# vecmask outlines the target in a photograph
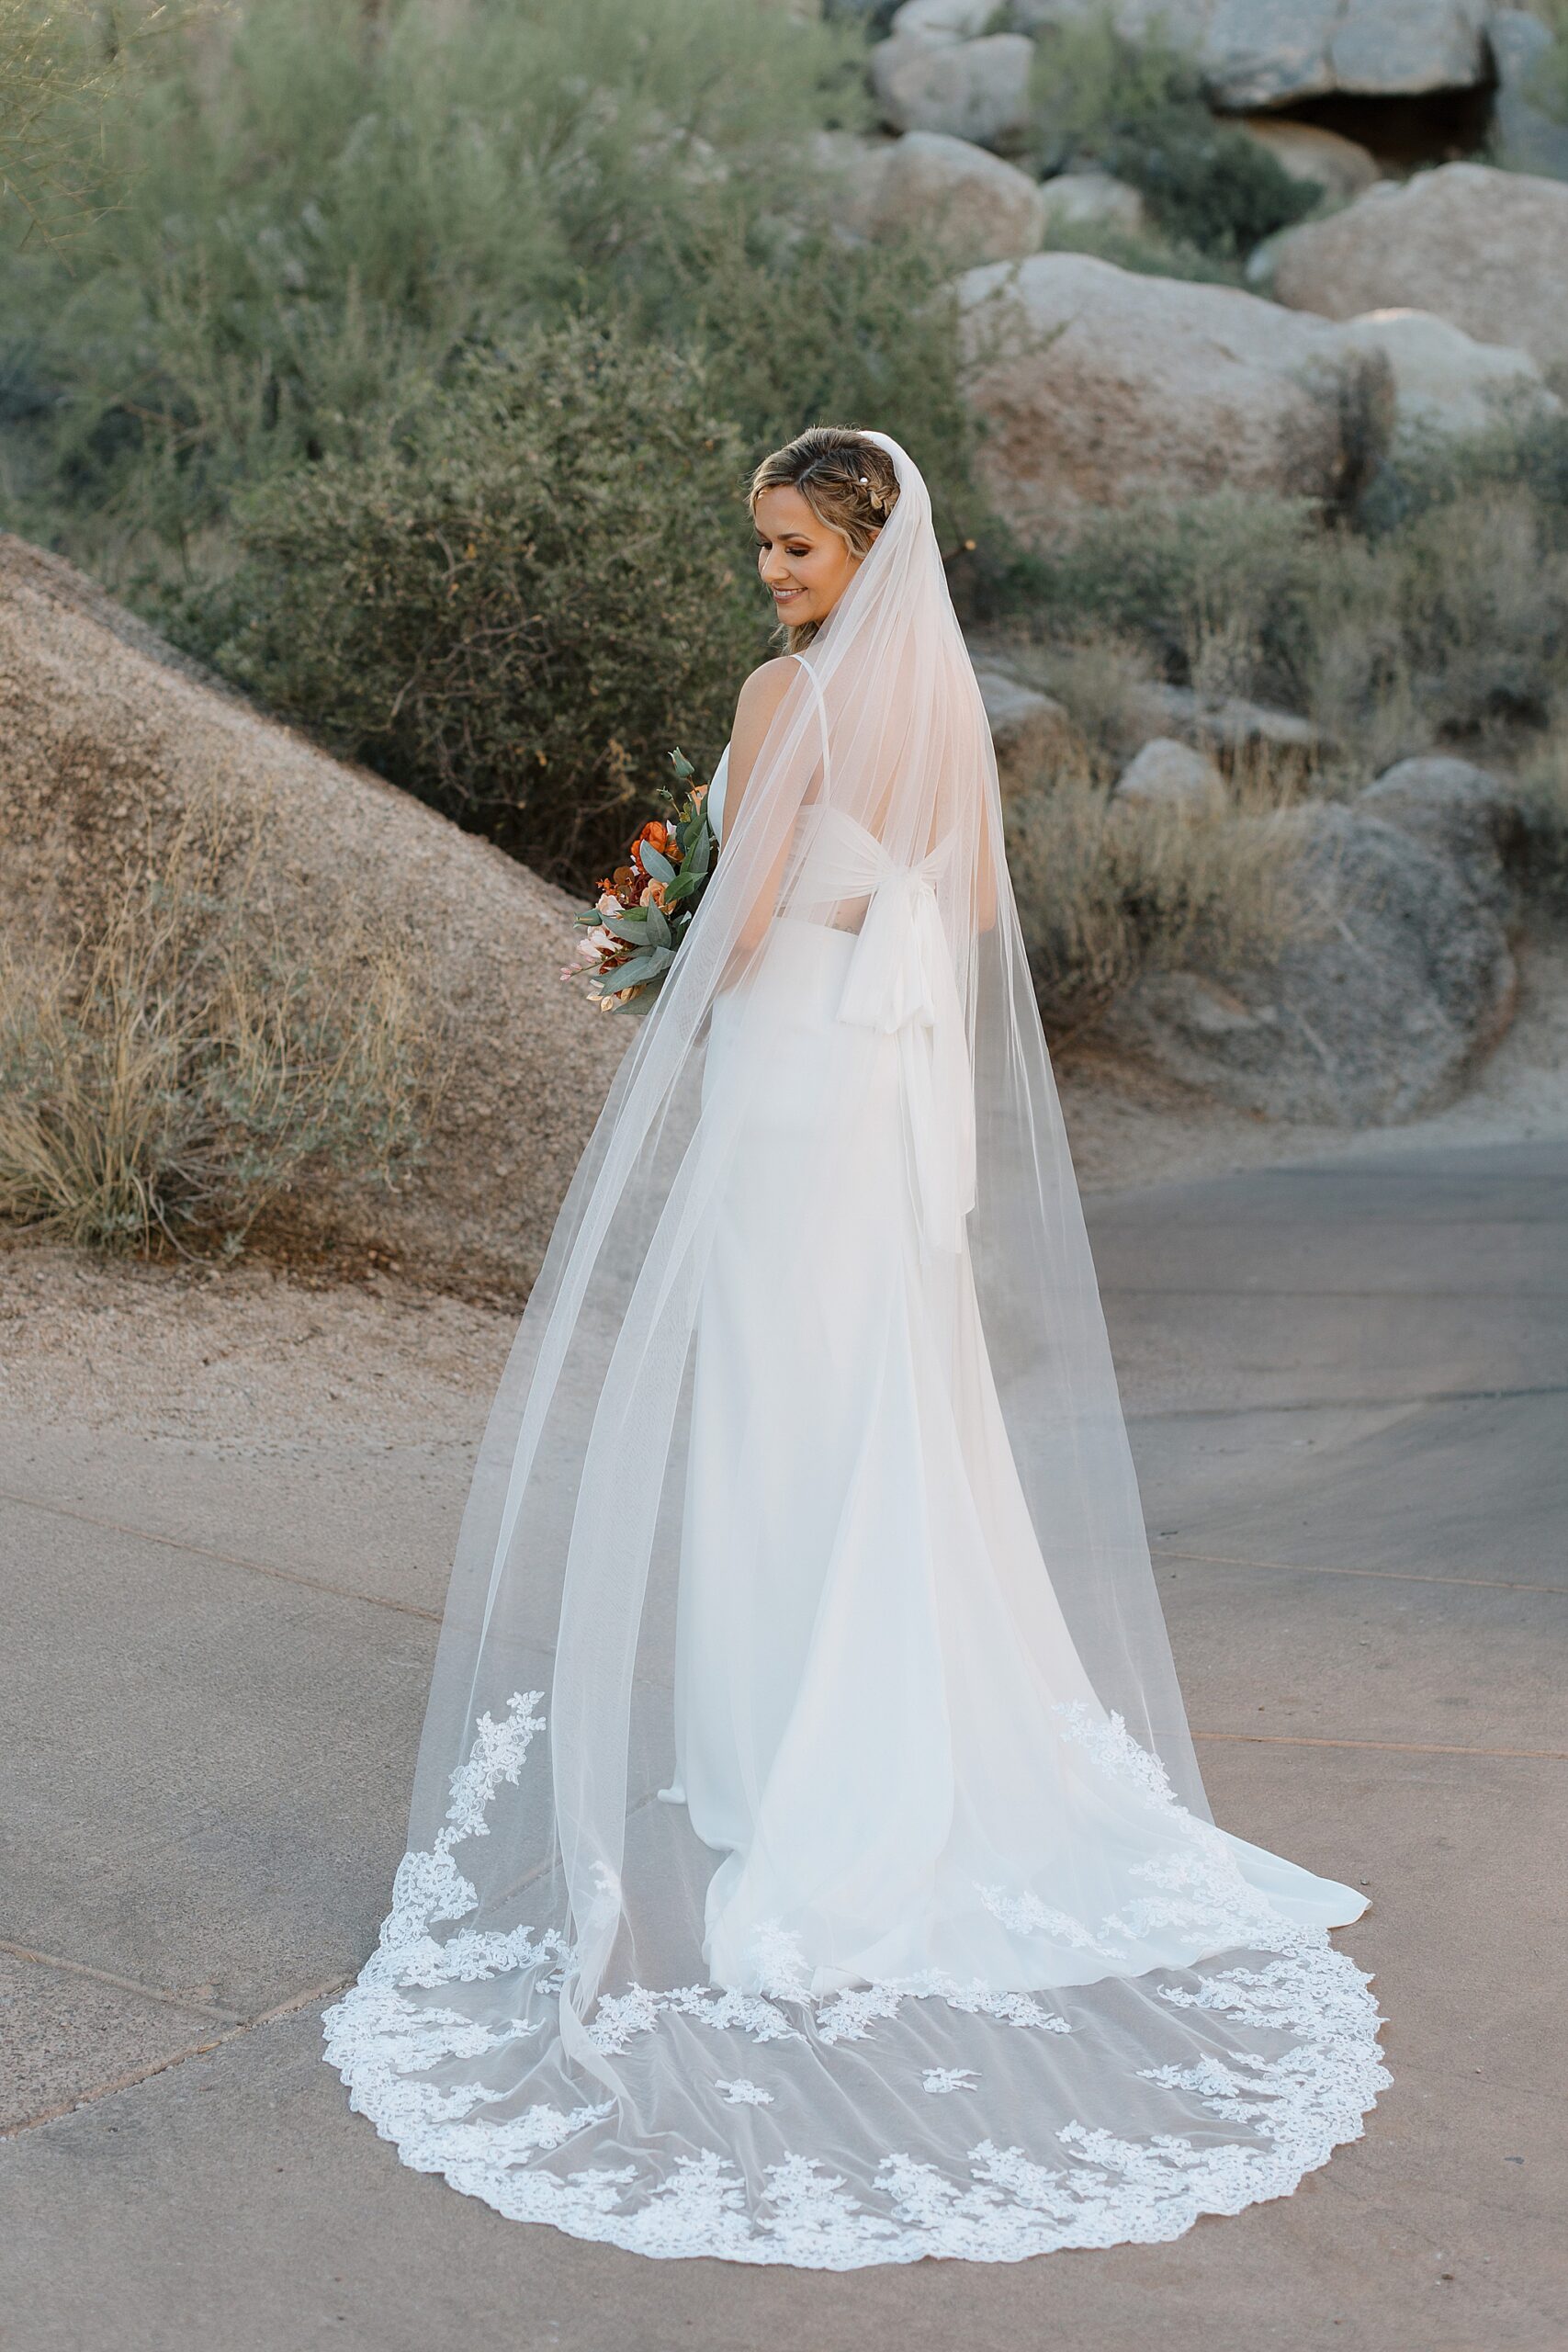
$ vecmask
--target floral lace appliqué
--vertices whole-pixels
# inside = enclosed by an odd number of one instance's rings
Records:
[[[835,2269],[932,2256],[1011,2261],[1056,2248],[1173,2239],[1198,2217],[1284,2194],[1348,2138],[1385,2082],[1369,1980],[1318,1931],[1292,1927],[1246,1884],[1220,1831],[1181,1810],[1158,1760],[1134,1742],[1120,1718],[1062,1709],[1065,1737],[1082,1743],[1094,1768],[1158,1819],[1157,1849],[1132,1873],[1151,1890],[1102,1921],[1077,1921],[1029,1889],[985,1888],[980,1900],[1009,1933],[1102,1956],[1156,1936],[1238,1959],[1199,1978],[1157,1971],[1145,1986],[1170,2013],[1202,2012],[1256,2043],[1142,2071],[1150,2096],[1213,2121],[1132,2140],[1079,2117],[1055,2132],[1055,2152],[962,2136],[940,2163],[897,2149],[870,2159],[857,2181],[813,2154],[782,2145],[748,2184],[735,2155],[717,2146],[619,2161],[617,2100],[584,2076],[575,2097],[516,2100],[499,2084],[524,2080],[539,2038],[553,2028],[574,1954],[557,1928],[467,1928],[479,1898],[452,1857],[467,1838],[486,1836],[502,1790],[518,1787],[542,1720],[538,1692],[513,1693],[502,1718],[482,1715],[433,1848],[405,1856],[376,1953],[324,2020],[328,2058],[402,2158],[507,2214],[655,2256],[705,2256]],[[998,1991],[935,1973],[810,1999],[799,1942],[774,1921],[756,1951],[758,1992],[627,1984],[599,1998],[585,2029],[597,2060],[636,2065],[648,2038],[696,2029],[759,2045],[810,2045],[817,2062],[904,2031],[908,2002],[927,2055],[944,2018],[983,2020],[989,2034],[1073,2032],[1070,1995]],[[966,2120],[991,2078],[983,2067],[928,2063],[919,2081]],[[716,2079],[722,2104],[756,2112],[748,2131],[777,2136],[775,2092],[740,2073]],[[463,2011],[463,1987],[497,1975],[517,1982],[505,2025],[485,2025]],[[618,1907],[621,1890],[606,1870],[599,1898]]]

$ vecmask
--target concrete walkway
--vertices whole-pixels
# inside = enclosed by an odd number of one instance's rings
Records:
[[[1216,1814],[1231,1828],[1371,1890],[1374,1910],[1342,1939],[1378,1977],[1394,2083],[1357,2143],[1289,2199],[1200,2226],[1171,2246],[833,2276],[642,2260],[511,2222],[396,2164],[319,2060],[319,2007],[369,1949],[401,1844],[403,1806],[467,1464],[467,1448],[319,1447],[240,1462],[172,1444],[12,1432],[0,1468],[5,1619],[3,1767],[11,1834],[0,1940],[3,2115],[15,2135],[0,2146],[0,2345],[14,2352],[286,2352],[323,2344],[392,2352],[553,2346],[564,2352],[1013,2352],[1498,2351],[1568,2345],[1563,2112],[1568,1792],[1568,1146],[1529,1145],[1288,1170],[1099,1198],[1091,1217],[1166,1602]]]

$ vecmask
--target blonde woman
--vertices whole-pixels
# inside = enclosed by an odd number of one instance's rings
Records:
[[[328,2018],[329,2055],[403,2159],[513,2215],[642,2252],[844,2268],[934,2255],[985,2261],[1179,2234],[1198,2217],[1282,2194],[1350,2136],[1383,2081],[1368,1981],[1328,1940],[1364,1899],[1214,1827],[1199,1779],[1157,1602],[1091,1261],[1003,856],[996,761],[914,460],[883,434],[821,426],[769,458],[750,486],[759,566],[787,649],[748,679],[709,800],[722,850],[703,907],[622,1069],[569,1193],[491,1419],[459,1542],[402,1864],[379,1951]]]

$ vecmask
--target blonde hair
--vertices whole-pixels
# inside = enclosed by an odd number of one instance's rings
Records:
[[[842,537],[852,554],[861,558],[868,551],[899,496],[896,470],[889,454],[852,428],[820,424],[809,428],[763,459],[753,473],[747,498],[754,518],[757,499],[763,491],[784,486],[797,490],[821,523]],[[820,624],[808,622],[783,628],[787,651],[798,651],[810,642]]]

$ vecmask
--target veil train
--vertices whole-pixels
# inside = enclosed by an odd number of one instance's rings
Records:
[[[900,485],[889,519],[797,668],[728,831],[705,898],[654,1009],[638,1029],[569,1192],[487,1428],[461,1531],[416,1778],[409,1843],[378,1951],[326,2018],[328,2057],[402,2159],[512,2214],[642,2252],[844,2268],[934,2255],[987,2259],[1177,2235],[1196,2218],[1282,2194],[1350,2137],[1384,2082],[1369,1980],[1327,1939],[1364,1900],[1215,1827],[1205,1804],[1161,1619],[1089,1246],[1007,873],[995,756],[915,464],[896,442],[873,434]]]

